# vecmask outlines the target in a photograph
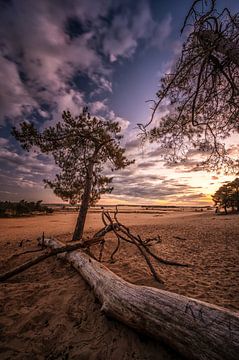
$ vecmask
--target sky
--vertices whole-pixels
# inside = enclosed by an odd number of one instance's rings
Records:
[[[57,168],[51,158],[31,151],[28,153],[23,150],[11,135],[11,128],[26,120],[33,122],[40,130],[61,120],[62,111],[68,109],[75,115],[79,114],[83,106],[87,105],[92,114],[120,122],[124,138],[122,143],[126,148],[128,157],[137,161],[128,168],[114,173],[114,190],[112,194],[103,196],[100,203],[105,204],[121,203],[126,204],[177,205],[195,206],[212,205],[211,196],[222,183],[235,177],[206,172],[197,167],[198,155],[192,151],[187,162],[175,165],[166,164],[160,156],[162,152],[157,144],[141,146],[138,137],[137,123],[147,123],[151,113],[149,100],[155,98],[161,76],[169,70],[179,54],[183,39],[180,32],[185,15],[192,4],[192,0],[70,0],[66,1],[62,0],[0,0],[0,200],[42,200],[47,203],[62,202],[50,190],[44,187],[43,178],[52,179],[57,172]],[[220,0],[217,7],[222,8],[226,6],[234,12],[239,11],[238,0]],[[235,145],[238,139],[233,137],[230,145]]]

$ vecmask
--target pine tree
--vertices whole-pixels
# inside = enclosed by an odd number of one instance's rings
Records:
[[[124,168],[134,162],[128,160],[125,155],[125,149],[120,146],[120,141],[123,135],[120,135],[121,129],[117,122],[109,121],[91,116],[85,107],[79,116],[72,116],[70,111],[64,111],[62,117],[62,121],[53,126],[47,128],[41,132],[37,130],[34,124],[25,122],[20,124],[20,129],[13,128],[12,132],[15,137],[21,144],[24,149],[28,151],[34,146],[38,147],[42,153],[52,154],[56,164],[60,169],[54,180],[44,180],[47,185],[53,189],[54,193],[65,201],[69,200],[71,204],[81,203],[78,218],[72,240],[78,240],[82,238],[87,213],[89,206],[97,202],[102,194],[109,193],[113,190],[111,183],[113,178],[104,175],[105,164],[110,164],[112,171]]]

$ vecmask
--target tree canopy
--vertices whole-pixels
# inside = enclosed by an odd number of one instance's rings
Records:
[[[237,212],[239,212],[239,178],[236,178],[235,180],[222,185],[215,193],[212,197],[212,201],[213,200],[215,205],[219,208],[224,208],[226,214],[228,210],[226,209],[231,208],[233,212],[236,209]]]
[[[162,147],[167,149],[167,160],[177,162],[186,158],[190,148],[194,148],[205,154],[205,158],[203,164],[205,168],[215,170],[223,169],[225,171],[238,171],[239,161],[237,153],[235,158],[227,149],[224,142],[230,135],[239,133],[239,28],[239,13],[233,14],[226,8],[219,13],[216,8],[216,0],[195,0],[184,21],[182,32],[186,29],[190,31],[183,45],[180,57],[173,68],[172,73],[165,75],[161,80],[161,85],[157,95],[157,99],[154,103],[151,119],[147,125],[138,124],[143,133],[143,140],[148,139],[152,142],[156,141],[160,142]],[[155,123],[156,113],[166,109],[168,113],[160,119],[153,127],[148,128],[151,123]]]
[[[125,149],[120,146],[120,141],[123,135],[120,135],[121,129],[118,122],[108,121],[101,118],[92,117],[85,107],[79,116],[72,116],[70,111],[64,111],[62,117],[62,121],[42,131],[37,130],[33,123],[24,122],[20,124],[20,130],[13,128],[13,134],[17,140],[21,143],[22,147],[28,151],[34,146],[38,147],[42,153],[52,154],[56,164],[60,170],[54,180],[48,179],[44,181],[54,192],[58,196],[73,203],[81,202],[80,216],[78,223],[78,229],[74,237],[74,241],[82,236],[83,229],[88,206],[93,204],[98,200],[102,194],[111,192],[113,188],[111,185],[112,177],[104,175],[105,165],[109,164],[112,171],[124,168],[134,162],[128,160],[125,155]],[[81,227],[80,233],[79,226]]]

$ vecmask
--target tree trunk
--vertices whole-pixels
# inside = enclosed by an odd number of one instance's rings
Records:
[[[238,359],[239,349],[239,314],[226,309],[187,297],[166,291],[148,287],[131,284],[116,275],[100,263],[96,261],[80,250],[59,255],[59,257],[64,257],[82,276],[93,289],[102,304],[102,311],[121,321],[127,325],[137,330],[147,334],[157,339],[163,340],[167,344],[175,349],[189,359],[232,360]],[[61,242],[53,239],[45,239],[44,244],[54,249],[64,246]]]
[[[236,188],[236,202],[237,212],[239,212],[239,188]]]
[[[237,43],[229,41],[226,37],[219,35],[213,31],[209,30],[204,30],[198,33],[197,34],[198,39],[199,38],[202,43],[203,47],[205,47],[205,49],[211,48],[211,44],[216,47],[215,48],[215,52],[216,51],[226,56],[233,63],[239,67],[239,47]]]
[[[86,182],[85,183],[84,191],[80,208],[75,229],[73,234],[72,241],[76,241],[81,239],[83,235],[84,228],[86,217],[88,210],[91,192],[92,183],[93,169],[94,164],[95,163],[91,162],[88,167],[87,170]]]

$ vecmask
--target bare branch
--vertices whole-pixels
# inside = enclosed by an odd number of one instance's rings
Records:
[[[239,14],[231,15],[230,11],[226,8],[219,13],[215,7],[216,1],[195,0],[185,18],[182,32],[189,23],[190,19],[193,19],[192,29],[182,48],[181,56],[174,66],[170,74],[166,74],[161,80],[161,87],[157,94],[157,99],[154,104],[150,120],[145,124],[138,124],[141,134],[142,141],[159,142],[164,150],[166,162],[176,162],[185,160],[190,149],[197,149],[204,152],[204,159],[200,164],[203,168],[217,171],[221,169],[227,172],[238,172],[239,159],[228,152],[224,145],[224,140],[233,133],[238,133],[239,103]],[[153,128],[152,126],[162,105],[167,107],[167,115],[161,117]]]

